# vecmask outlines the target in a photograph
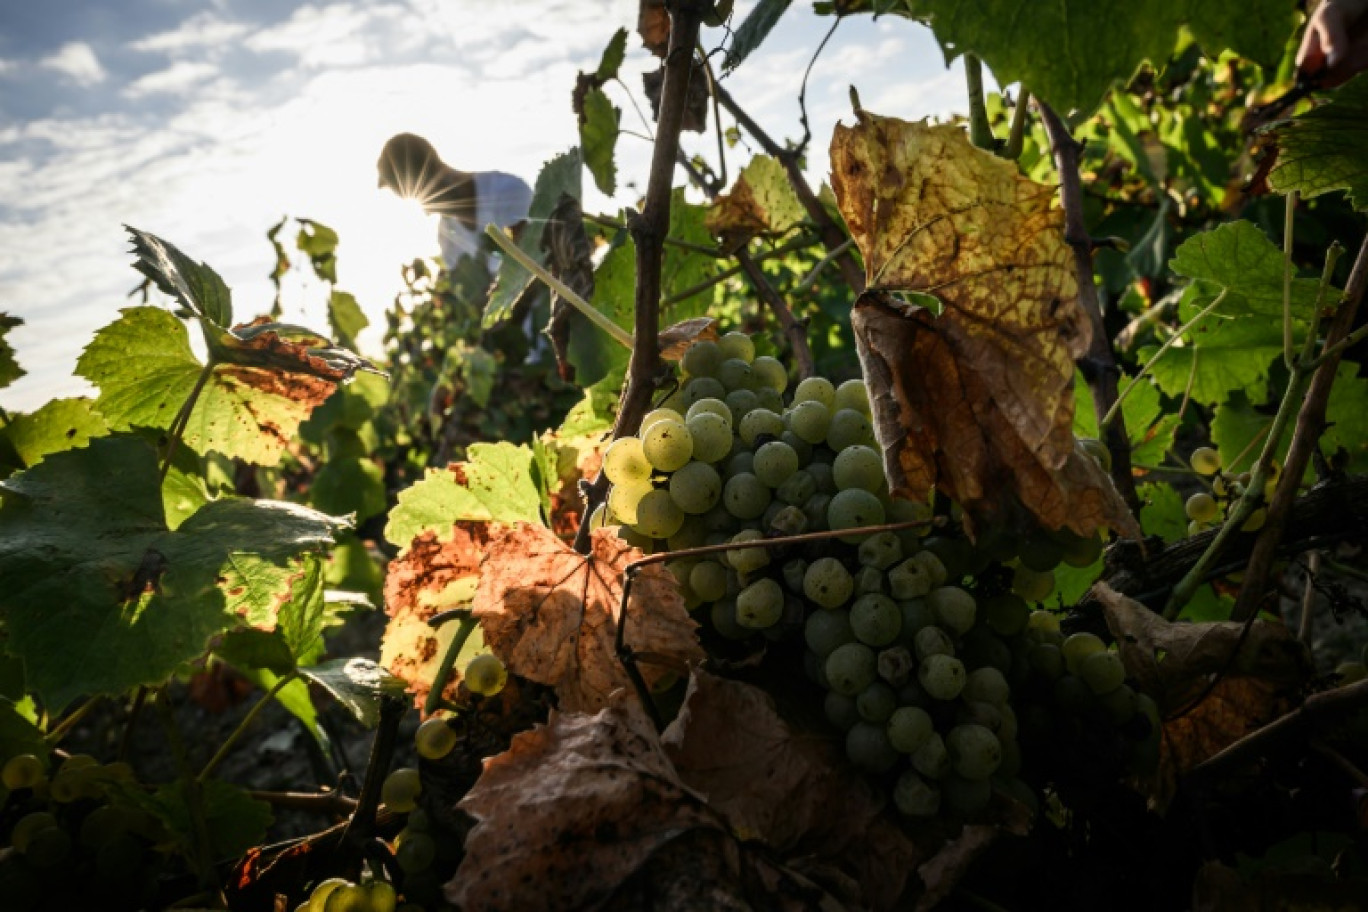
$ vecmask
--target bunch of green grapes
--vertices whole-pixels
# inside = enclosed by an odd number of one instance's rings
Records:
[[[1225,472],[1218,451],[1208,447],[1199,447],[1190,454],[1190,465],[1200,476],[1210,477],[1210,490],[1194,493],[1185,501],[1185,512],[1189,520],[1188,535],[1195,535],[1222,524],[1238,501],[1242,498],[1252,479],[1251,472],[1232,474]],[[1274,461],[1265,481],[1262,495],[1265,503],[1272,498],[1281,473],[1280,465]],[[1252,532],[1261,529],[1266,519],[1266,508],[1260,505],[1241,525],[1241,531]]]
[[[420,909],[422,907],[407,905],[398,907],[398,896],[393,886],[385,880],[376,879],[361,883],[354,883],[338,876],[319,882],[313,889],[309,898],[295,908],[295,912],[391,912]]]
[[[167,837],[161,822],[149,812],[121,798],[122,790],[138,788],[129,765],[122,763],[101,764],[91,755],[73,754],[51,769],[52,758],[26,753],[10,756],[0,769],[0,778],[9,794],[0,837],[0,895],[4,908],[17,910],[82,907],[116,909],[144,907],[154,897],[161,864],[154,846]]]

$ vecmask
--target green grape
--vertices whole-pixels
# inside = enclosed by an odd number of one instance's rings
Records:
[[[914,754],[928,741],[934,731],[933,721],[928,713],[919,706],[901,706],[892,713],[886,724],[886,730],[889,741],[896,750],[905,754]]]
[[[757,407],[745,415],[741,420],[738,426],[738,434],[746,445],[754,448],[761,435],[766,435],[777,438],[784,432],[783,419],[777,414],[771,411]]]
[[[830,689],[848,696],[854,697],[875,681],[877,674],[877,663],[875,653],[866,645],[859,643],[847,643],[836,647],[826,658],[823,666]]]
[[[949,538],[938,536],[934,536],[924,539],[923,550],[913,557],[918,559],[922,553],[929,553],[936,557],[941,567],[944,578],[941,582],[958,583],[970,570],[974,555],[972,546],[963,538]],[[931,570],[935,565],[927,564]]]
[[[391,771],[382,784],[381,801],[394,813],[406,813],[417,807],[417,799],[422,790],[421,780],[417,770],[410,768],[401,768]]]
[[[667,539],[668,551],[679,551],[703,546],[708,533],[704,520],[701,516],[687,516],[679,531]]]
[[[969,672],[961,696],[967,701],[979,701],[997,706],[1005,705],[1010,697],[1010,685],[1002,672],[994,667],[981,667]]]
[[[750,574],[770,563],[771,558],[769,549],[762,547],[730,550],[725,553],[726,559],[731,568],[742,574]],[[734,543],[749,542],[763,540],[764,536],[761,532],[754,530],[745,530],[732,537],[730,541]]]
[[[670,408],[662,407],[649,412],[642,420],[637,433],[638,438],[644,440],[650,428],[660,421],[667,420],[682,424],[685,420],[684,416]]]
[[[884,582],[885,578],[883,572],[874,567],[861,566],[854,576],[856,593],[860,595],[871,594],[885,594]]]
[[[496,695],[503,690],[507,681],[507,671],[502,661],[492,653],[483,653],[476,656],[468,663],[463,676],[463,682],[467,689],[476,694],[488,697]]]
[[[837,491],[834,481],[832,466],[828,463],[816,461],[817,454],[814,452],[813,460],[804,470],[812,476],[817,485],[818,494],[834,495]]]
[[[907,770],[900,776],[895,787],[893,796],[895,805],[904,816],[926,818],[936,816],[939,812],[941,801],[941,792],[929,785],[914,770]]]
[[[641,551],[643,555],[651,555],[654,551],[654,540],[643,535],[630,526],[618,528],[617,535],[622,541],[631,547]]]
[[[395,912],[397,901],[396,889],[389,883],[381,880],[374,880],[368,886],[368,899],[370,912]]]
[[[695,402],[686,410],[685,419],[686,423],[701,414],[712,414],[723,419],[730,429],[731,423],[731,412],[722,399],[716,398],[705,398]]]
[[[746,334],[736,331],[732,331],[723,335],[718,343],[722,354],[724,358],[738,358],[748,363],[755,359],[755,349],[753,341]]]
[[[1086,632],[1080,632],[1071,635],[1064,640],[1061,649],[1069,674],[1079,675],[1083,659],[1092,654],[1106,651],[1106,644],[1096,635]]]
[[[736,600],[736,615],[738,625],[748,629],[765,629],[773,626],[783,617],[784,597],[780,585],[772,578],[762,578],[750,584],[739,593]]]
[[[829,380],[821,377],[809,377],[799,382],[794,392],[793,401],[795,408],[800,402],[815,401],[820,403],[828,409],[832,409],[835,399],[835,388]]]
[[[413,874],[425,870],[430,867],[436,856],[436,843],[429,834],[405,831],[396,839],[395,860],[406,874]]]
[[[999,739],[985,726],[974,724],[961,724],[951,729],[945,739],[954,771],[960,777],[971,780],[986,780],[998,769],[1002,759],[1002,751]]]
[[[1078,664],[1077,675],[1087,684],[1094,694],[1101,695],[1110,693],[1123,685],[1125,678],[1125,668],[1119,656],[1115,652],[1103,651],[1085,655]]]
[[[781,570],[785,585],[792,593],[803,594],[803,581],[809,563],[801,558],[794,558],[785,562]]]
[[[657,470],[663,472],[672,472],[686,465],[692,457],[693,449],[692,436],[683,421],[666,418],[654,423],[644,434],[642,438],[643,453],[650,464]]]
[[[764,524],[767,529],[781,536],[792,536],[802,534],[807,530],[808,520],[806,516],[800,508],[789,505],[785,505],[776,501],[771,504],[767,511],[767,520]],[[774,515],[768,516],[772,510]]]
[[[753,389],[757,384],[750,363],[735,357],[723,361],[718,370],[717,377],[728,390],[747,389]]]
[[[807,618],[804,625],[804,639],[809,649],[818,657],[824,659],[838,647],[855,641],[855,636],[850,623],[849,613],[843,610],[822,609],[812,612]]]
[[[755,451],[753,463],[754,475],[763,483],[772,489],[777,487],[799,470],[799,457],[789,445],[781,441],[775,440],[764,444]]]
[[[841,731],[846,732],[861,720],[855,698],[832,691],[827,691],[824,698],[824,713],[829,721]]]
[[[859,545],[858,560],[862,566],[885,570],[902,559],[901,544],[895,532],[883,532],[869,536]]]
[[[925,626],[918,630],[913,638],[913,646],[917,660],[923,663],[933,655],[954,656],[954,642],[946,631],[936,626]]]
[[[883,502],[875,495],[858,487],[840,491],[833,497],[827,511],[827,527],[833,530],[853,529],[883,524],[885,517]],[[843,536],[841,540],[857,545],[865,536],[857,534],[848,536]]]
[[[1053,702],[1057,708],[1070,713],[1078,714],[1090,709],[1095,703],[1095,696],[1085,682],[1072,673],[1067,673],[1055,680],[1053,688]]]
[[[947,586],[932,590],[925,598],[934,612],[939,625],[948,630],[962,635],[972,627],[976,618],[977,607],[975,599],[966,591],[957,587]]]
[[[918,683],[932,698],[940,700],[952,700],[959,696],[964,686],[967,676],[963,663],[958,659],[950,655],[937,654],[927,656],[918,669]]]
[[[1200,474],[1207,476],[1215,475],[1221,468],[1222,460],[1217,450],[1207,447],[1200,447],[1192,451],[1189,461],[1193,469]]]
[[[716,470],[706,462],[693,461],[673,473],[668,484],[668,495],[684,514],[703,515],[720,501],[723,482]],[[638,505],[638,515],[642,513],[643,507]]]
[[[890,590],[895,599],[904,600],[919,598],[928,594],[933,586],[933,578],[927,571],[923,563],[918,561],[915,556],[903,561],[887,572]]]
[[[913,767],[925,777],[940,780],[950,773],[952,766],[944,740],[939,732],[932,732],[920,748],[911,754]]]
[[[1021,565],[1034,571],[1042,573],[1051,571],[1062,562],[1062,550],[1059,544],[1044,535],[1036,535],[1026,538],[1020,547],[1018,554]]]
[[[727,393],[724,400],[730,410],[734,427],[738,427],[740,423],[748,413],[759,407],[759,398],[754,391],[743,389],[738,389]]]
[[[889,645],[897,639],[901,626],[901,610],[893,600],[880,594],[865,594],[856,600],[850,610],[850,621],[853,632],[860,641],[871,646],[882,646]]]
[[[694,565],[689,578],[689,586],[703,602],[713,602],[725,597],[727,592],[727,570],[720,564],[712,560],[703,560]]]
[[[34,832],[27,841],[23,854],[28,863],[40,869],[55,868],[67,859],[72,849],[72,839],[66,831],[55,827],[48,827]]]
[[[420,725],[415,734],[416,750],[420,757],[430,760],[439,760],[451,752],[458,740],[457,734],[448,723],[446,719],[433,717],[426,720]]]
[[[1110,473],[1112,466],[1112,456],[1110,450],[1104,442],[1095,438],[1077,438],[1077,444],[1079,449],[1090,458],[1105,472]]]
[[[731,476],[726,482],[723,491],[722,502],[729,513],[738,519],[749,520],[761,517],[770,503],[772,496],[771,489],[748,471]]]
[[[886,486],[881,458],[874,449],[861,445],[854,445],[841,450],[837,455],[833,467],[833,479],[838,490],[861,489],[876,494]]]
[[[28,845],[33,836],[42,830],[55,828],[59,825],[54,815],[44,811],[40,811],[27,814],[16,822],[11,831],[10,842],[14,849],[22,854],[27,851]]]
[[[1267,509],[1263,507],[1259,507],[1253,511],[1241,526],[1241,531],[1248,532],[1255,532],[1262,528],[1265,523],[1267,516]]]
[[[724,473],[724,480],[728,480],[737,475],[745,473],[753,474],[754,452],[748,449],[738,447],[732,454],[726,465]]]
[[[83,796],[82,782],[76,773],[59,770],[52,778],[49,785],[48,796],[53,802],[64,804],[74,802]]]
[[[811,531],[827,530],[827,512],[829,508],[831,497],[824,494],[818,493],[804,502],[802,509],[808,520]]]
[[[827,443],[834,451],[839,452],[851,446],[864,445],[872,448],[877,446],[870,421],[865,415],[852,409],[838,409],[832,416],[827,433]]]
[[[1204,492],[1198,492],[1190,496],[1185,503],[1185,512],[1190,520],[1200,523],[1212,523],[1220,516],[1220,508],[1212,495]]]
[[[1040,602],[1047,598],[1055,590],[1055,578],[1052,571],[1042,572],[1035,571],[1023,565],[1019,565],[1013,570],[1012,591],[1027,602]]]
[[[850,409],[867,415],[871,414],[867,385],[862,379],[852,379],[844,382],[835,390],[834,409]]]
[[[904,642],[912,643],[917,633],[921,630],[935,624],[935,616],[933,611],[924,599],[908,599],[899,601],[899,605],[902,616],[901,631],[900,636]]]
[[[705,340],[696,342],[685,351],[680,362],[681,368],[691,377],[711,377],[715,375],[723,359],[723,355],[720,346],[715,341]]]
[[[718,463],[732,452],[733,436],[729,419],[710,412],[701,412],[687,419],[686,426],[693,443],[693,458],[702,463]]]
[[[770,411],[776,414],[782,414],[785,410],[783,397],[776,391],[764,385],[752,390],[757,398],[757,407]]]
[[[735,640],[745,640],[754,632],[739,625],[737,621],[735,600],[731,599],[715,601],[710,611],[710,620],[715,630],[725,638]]]
[[[638,506],[641,500],[653,489],[649,482],[640,483],[635,482],[628,484],[615,484],[610,491],[607,503],[608,511],[619,521],[634,526],[638,520]]]
[[[1002,715],[997,705],[979,700],[972,700],[966,695],[962,693],[962,703],[956,715],[956,724],[975,724],[980,725],[997,734],[1002,725]]]
[[[831,412],[827,404],[814,400],[796,401],[788,414],[789,429],[801,439],[810,444],[817,445],[825,440],[831,420]]]
[[[780,441],[791,447],[798,456],[800,465],[805,465],[812,461],[812,446],[800,438],[790,430],[785,430],[779,437]]]
[[[726,389],[721,382],[712,377],[699,377],[692,380],[683,388],[683,399],[687,404],[686,413],[694,404],[707,399],[724,400],[727,393]]]
[[[10,757],[5,763],[0,778],[6,788],[13,789],[32,788],[44,779],[44,766],[40,758],[33,754],[25,753]]]
[[[854,583],[853,577],[839,560],[829,557],[822,557],[810,564],[804,577],[803,590],[805,596],[811,601],[824,608],[833,609],[843,605],[853,593]]]
[[[899,759],[899,754],[891,745],[882,725],[862,720],[849,729],[846,734],[846,754],[858,768],[875,773],[881,773],[892,769]]]
[[[1030,617],[1031,609],[1021,597],[1008,593],[986,600],[983,605],[986,622],[993,632],[1002,637],[1012,637],[1024,630]]]
[[[799,470],[786,478],[775,490],[775,496],[784,503],[800,507],[810,498],[817,493],[815,479],[807,470]]]
[[[944,803],[954,813],[967,816],[979,813],[988,806],[992,795],[992,783],[987,779],[974,780],[955,775],[946,778],[941,784]]]
[[[788,375],[786,370],[779,360],[770,356],[760,356],[755,358],[751,366],[753,370],[757,381],[766,388],[771,389],[778,393],[783,393],[788,385]]]
[[[1044,609],[1036,609],[1030,613],[1027,624],[1028,630],[1040,635],[1060,636],[1060,618],[1056,612]]]
[[[1068,532],[1062,543],[1062,561],[1072,567],[1081,568],[1090,566],[1101,556],[1103,544],[1100,538],[1095,534],[1088,537],[1081,537]]]
[[[357,884],[347,883],[330,892],[324,906],[324,912],[370,912],[370,891],[365,887]]]

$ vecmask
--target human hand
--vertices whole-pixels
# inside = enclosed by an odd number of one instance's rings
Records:
[[[1321,87],[1332,87],[1346,81],[1359,72],[1368,68],[1368,0],[1322,0],[1310,17],[1296,59],[1298,77],[1315,79]]]

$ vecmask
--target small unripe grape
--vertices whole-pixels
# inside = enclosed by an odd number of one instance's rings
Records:
[[[438,760],[447,755],[456,745],[458,736],[445,719],[433,717],[423,722],[415,732],[415,745],[418,754],[425,759]]]
[[[749,629],[767,629],[777,623],[783,615],[784,599],[781,587],[775,580],[766,577],[751,583],[738,594],[736,601],[736,612],[737,622],[741,627]]]
[[[467,689],[476,694],[484,696],[493,696],[502,691],[507,681],[507,671],[502,661],[492,653],[483,653],[473,658],[464,671],[463,682]]]
[[[42,761],[35,755],[26,753],[13,756],[6,761],[0,776],[6,788],[12,789],[31,788],[42,780],[44,776],[44,769]]]
[[[1204,492],[1198,492],[1190,496],[1185,503],[1185,511],[1189,519],[1201,523],[1208,523],[1217,519],[1220,514],[1220,508],[1212,495]]]
[[[807,569],[804,579],[804,595],[811,601],[824,608],[833,609],[843,605],[854,592],[854,578],[839,560],[829,557],[824,557],[812,562]]]
[[[400,768],[391,771],[382,784],[381,800],[391,810],[397,813],[406,813],[413,810],[417,805],[417,799],[423,789],[418,770],[410,768]]]
[[[738,331],[732,331],[723,335],[718,343],[723,359],[737,358],[749,363],[755,359],[755,349],[753,341],[745,334]]]
[[[672,472],[687,464],[692,457],[693,451],[692,436],[682,419],[663,418],[653,424],[642,436],[643,453],[648,462],[657,470],[664,472]]]
[[[723,359],[722,351],[718,343],[710,340],[696,342],[685,351],[681,359],[681,366],[686,373],[692,377],[709,377],[715,374]]]
[[[685,423],[693,443],[693,459],[703,463],[718,463],[731,452],[733,445],[733,434],[731,429],[730,418],[705,411],[689,417]]]
[[[1194,450],[1190,458],[1190,463],[1193,469],[1200,474],[1210,476],[1218,472],[1221,467],[1221,459],[1217,450],[1207,447],[1202,447]]]

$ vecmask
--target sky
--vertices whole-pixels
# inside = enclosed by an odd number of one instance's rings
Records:
[[[267,278],[275,259],[264,232],[284,215],[315,219],[339,231],[339,287],[354,293],[373,322],[362,347],[378,348],[382,316],[401,287],[401,264],[437,253],[435,218],[376,186],[375,161],[387,137],[404,130],[425,135],[454,168],[513,172],[532,184],[542,163],[578,142],[570,98],[577,71],[593,69],[614,31],[636,22],[636,0],[343,0],[309,3],[275,0],[50,0],[0,5],[0,310],[26,321],[8,337],[28,375],[0,394],[0,408],[29,411],[51,398],[92,392],[72,369],[95,331],[114,320],[141,278],[132,269],[124,223],[158,235],[215,268],[232,288],[239,319],[269,310],[275,293]],[[947,116],[965,109],[962,75],[948,69],[928,29],[901,18],[843,20],[812,70],[806,102],[813,133],[808,173],[815,184],[827,177],[826,147],[837,119],[851,120],[848,88],[855,85],[866,110],[907,119]],[[797,95],[801,74],[832,23],[798,0],[768,40],[724,83],[737,100],[775,137],[801,136]],[[585,210],[606,212],[637,203],[648,171],[650,144],[625,134],[618,141],[619,193],[611,200],[596,192],[586,171]],[[623,110],[623,128],[646,133],[628,93],[645,109],[640,76],[657,66],[632,32],[619,84],[605,90]],[[300,277],[285,281],[285,319],[326,330],[323,288]],[[715,158],[715,137],[685,133],[685,149]],[[724,29],[703,33],[709,50],[728,40]],[[737,2],[734,24],[754,5]]]

